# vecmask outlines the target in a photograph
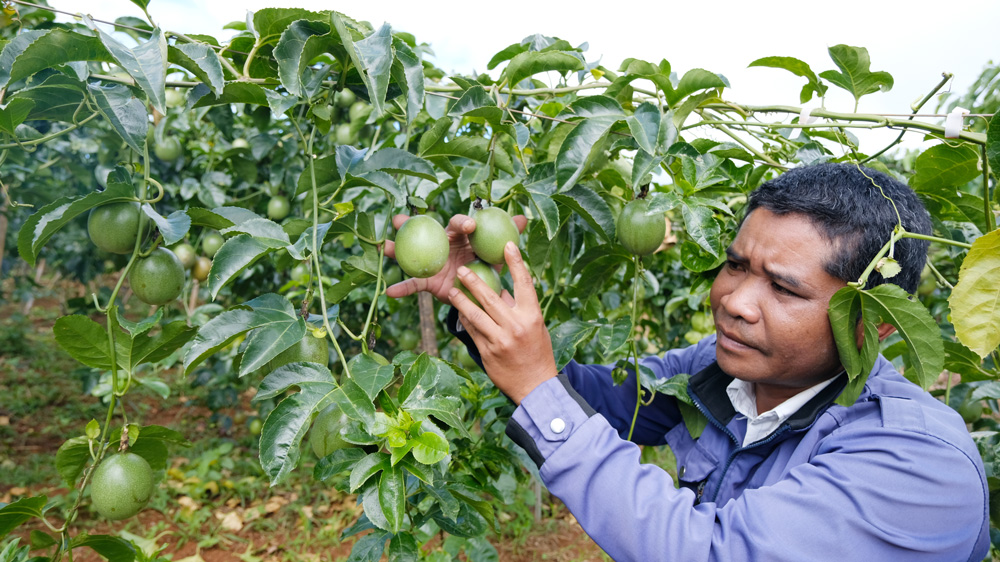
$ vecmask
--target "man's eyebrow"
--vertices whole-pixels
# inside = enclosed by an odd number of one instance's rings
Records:
[[[794,288],[801,288],[802,284],[797,278],[776,272],[764,267],[763,270],[768,277],[774,280],[779,281]],[[730,260],[740,264],[745,264],[749,261],[730,247],[725,250],[727,255]]]

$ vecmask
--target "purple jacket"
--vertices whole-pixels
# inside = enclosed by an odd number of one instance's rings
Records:
[[[641,406],[632,442],[625,440],[634,410],[636,391],[634,375],[623,386],[613,386],[609,366],[568,364],[559,377],[542,384],[524,399],[507,426],[507,433],[537,463],[545,486],[565,503],[589,535],[616,561],[731,561],[981,561],[989,550],[988,490],[981,458],[959,415],[904,378],[880,356],[857,403],[847,408],[832,403],[846,383],[839,379],[805,405],[769,437],[743,448],[746,419],[736,414],[724,389],[732,379],[716,365],[714,335],[690,347],[642,360],[660,377],[692,373],[687,392],[710,422],[698,440],[691,439],[674,398],[658,394],[651,406]],[[638,444],[669,445],[676,456],[680,487],[659,467],[641,463]]]

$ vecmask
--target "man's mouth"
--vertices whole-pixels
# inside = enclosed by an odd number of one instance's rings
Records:
[[[743,352],[751,350],[760,351],[757,347],[748,342],[732,332],[728,331],[717,325],[717,345],[728,351],[735,352]]]

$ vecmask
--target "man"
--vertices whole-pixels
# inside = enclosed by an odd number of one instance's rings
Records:
[[[826,164],[792,170],[751,193],[747,214],[709,294],[718,332],[693,346],[642,360],[659,377],[690,373],[689,395],[710,421],[698,440],[691,437],[672,397],[658,395],[651,405],[641,407],[632,442],[625,441],[635,404],[635,379],[614,387],[608,366],[569,364],[559,374],[530,276],[515,245],[509,243],[505,255],[514,283],[514,295],[497,296],[459,263],[468,262],[464,236],[475,227],[467,216],[451,219],[454,263],[437,278],[407,281],[389,288],[391,297],[428,289],[459,311],[462,326],[452,326],[498,387],[518,405],[506,431],[538,465],[544,484],[565,503],[589,535],[615,560],[735,561],[810,560],[982,560],[988,551],[988,494],[981,459],[959,415],[904,378],[880,356],[859,399],[848,409],[833,402],[847,384],[826,313],[831,295],[858,277],[900,221],[909,232],[930,233],[929,216],[909,187],[885,175],[850,164]],[[907,238],[896,245],[895,256],[904,271],[891,280],[913,292],[926,258],[926,243]],[[641,464],[638,444],[668,444],[676,455],[680,488],[663,469]],[[449,282],[456,274],[483,306],[476,306]],[[885,324],[878,332],[884,339],[893,329]],[[869,284],[884,282],[876,273]]]

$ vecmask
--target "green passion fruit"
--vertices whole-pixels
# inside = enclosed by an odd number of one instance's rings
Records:
[[[290,209],[290,201],[284,196],[280,195],[276,195],[269,200],[267,207],[267,215],[269,219],[277,221],[277,220],[281,220],[288,216]]]
[[[218,233],[214,232],[210,232],[203,237],[202,244],[202,250],[207,257],[213,258],[225,241],[223,237]]]
[[[430,277],[441,271],[447,262],[449,253],[449,244],[447,235],[443,227],[432,218],[425,215],[418,215],[407,220],[398,231],[395,240],[395,253],[398,264],[407,275],[421,278]]]
[[[161,247],[155,249],[149,256],[136,261],[128,275],[129,284],[135,296],[144,303],[152,305],[162,305],[170,302],[179,297],[182,291],[184,282],[184,268],[180,260],[174,253]]]
[[[140,207],[138,202],[129,201],[102,205],[92,209],[88,217],[88,233],[91,240],[98,248],[110,253],[123,254],[130,254],[134,249],[138,235],[140,219]]]
[[[517,243],[519,234],[516,224],[507,212],[497,207],[489,207],[478,211],[472,216],[476,222],[476,229],[469,236],[470,244],[476,255],[482,260],[490,264],[501,264],[505,262],[504,255],[504,247],[509,240]]]
[[[194,248],[191,244],[185,242],[178,244],[171,248],[171,249],[181,262],[185,269],[192,269],[195,265],[197,261],[197,254]]]
[[[647,214],[649,205],[647,201],[641,199],[632,201],[626,204],[619,216],[617,227],[618,238],[622,245],[631,253],[642,256],[653,253],[663,242],[666,231],[666,224],[661,213]]]
[[[113,454],[105,458],[94,472],[91,485],[91,497],[94,507],[101,516],[111,520],[121,520],[135,515],[146,505],[154,489],[153,470],[145,459],[131,452]]]
[[[212,260],[204,256],[198,256],[196,261],[192,269],[192,277],[200,282],[204,282],[208,277],[210,273],[212,264]]]
[[[348,425],[349,419],[336,404],[331,404],[316,417],[310,431],[309,442],[314,453],[320,458],[326,457],[337,450],[353,446],[343,439],[341,431]]]
[[[478,260],[465,265],[478,276],[495,292],[499,295],[502,289],[500,277],[494,268],[485,262]],[[457,276],[454,282],[454,286],[459,289],[474,303],[478,306],[482,306],[479,302],[464,285]]]
[[[180,140],[175,137],[166,137],[154,145],[154,154],[161,160],[165,162],[171,162],[179,158],[183,152],[183,148]]]

